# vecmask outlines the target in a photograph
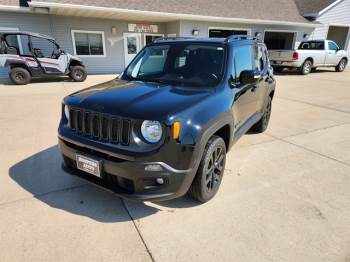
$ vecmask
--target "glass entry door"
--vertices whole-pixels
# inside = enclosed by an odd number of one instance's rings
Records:
[[[141,34],[139,33],[124,33],[124,43],[125,63],[125,67],[129,64],[136,55],[141,49]]]

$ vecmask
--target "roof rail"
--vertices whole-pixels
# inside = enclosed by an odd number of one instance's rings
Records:
[[[229,41],[240,40],[246,39],[247,40],[252,40],[263,41],[257,37],[259,36],[245,35],[231,35],[229,36],[225,39],[225,43],[228,43]]]
[[[182,40],[195,39],[195,37],[161,37],[159,38],[155,38],[157,39],[153,40],[153,44],[154,43],[161,41],[174,40]]]

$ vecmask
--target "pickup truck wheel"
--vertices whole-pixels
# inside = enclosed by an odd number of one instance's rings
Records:
[[[335,68],[336,71],[339,72],[343,72],[345,70],[347,63],[347,61],[344,57]]]
[[[313,65],[311,61],[310,60],[306,60],[303,64],[300,69],[300,74],[305,75],[309,74],[312,70],[312,65]]]
[[[208,201],[215,196],[218,190],[221,183],[224,172],[226,159],[226,148],[224,140],[220,137],[216,136],[212,136],[209,140],[206,145],[199,167],[196,176],[193,181],[191,187],[189,191],[189,195],[196,200],[203,203]]]
[[[70,77],[76,82],[81,82],[85,81],[87,77],[87,73],[84,67],[82,66],[72,66],[71,69],[70,73]]]
[[[10,78],[13,83],[17,85],[25,85],[31,82],[31,76],[28,70],[24,68],[20,67],[15,67],[14,69],[13,67],[9,73]]]
[[[265,131],[267,129],[269,122],[271,114],[272,104],[272,100],[270,96],[269,95],[267,103],[264,110],[262,118],[251,128],[251,130],[257,133],[261,133]]]

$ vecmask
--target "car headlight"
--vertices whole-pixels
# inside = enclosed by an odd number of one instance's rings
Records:
[[[66,104],[64,107],[64,113],[67,120],[69,120],[69,108]]]
[[[159,142],[162,136],[162,128],[161,124],[157,121],[144,120],[141,126],[141,131],[142,135],[146,141],[151,143],[155,143]]]

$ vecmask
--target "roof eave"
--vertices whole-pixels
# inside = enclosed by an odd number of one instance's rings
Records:
[[[270,20],[254,19],[238,18],[222,17],[188,14],[174,13],[160,12],[139,10],[104,7],[90,6],[85,5],[69,4],[56,3],[50,2],[32,1],[28,2],[30,7],[63,8],[67,9],[91,11],[96,11],[120,14],[125,14],[127,13],[135,15],[135,16],[140,15],[146,16],[150,18],[155,17],[161,17],[165,19],[174,20],[189,20],[202,21],[221,22],[225,22],[251,24],[264,24],[269,25],[277,23],[281,25],[292,26],[298,26],[305,27],[314,28],[318,26],[318,24],[309,22],[296,22],[286,21]]]

